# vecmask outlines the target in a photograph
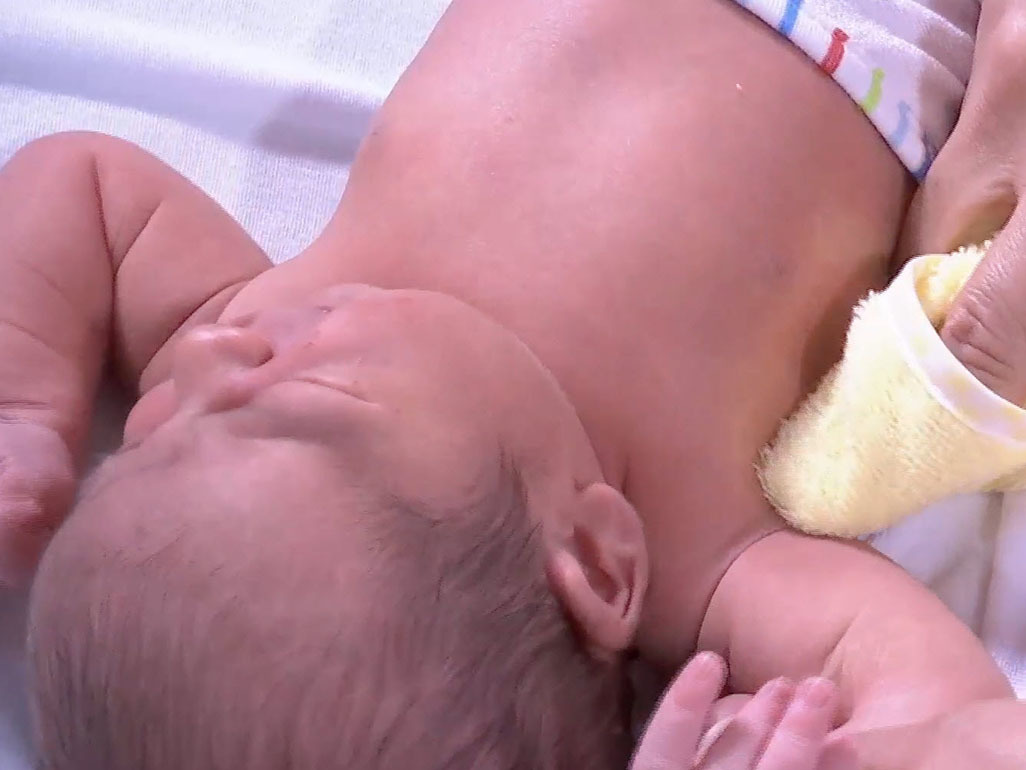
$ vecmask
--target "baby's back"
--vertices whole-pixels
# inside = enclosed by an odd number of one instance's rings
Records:
[[[709,596],[724,569],[745,546],[779,524],[765,504],[751,469],[757,453],[780,421],[837,356],[852,305],[868,288],[882,284],[910,186],[899,162],[843,93],[785,40],[741,9],[728,4],[661,0],[639,13],[635,3],[568,0],[546,8],[458,1],[387,102],[355,164],[342,204],[322,237],[300,258],[265,275],[240,295],[228,313],[244,312],[337,280],[440,290],[474,304],[516,332],[555,374],[577,408],[611,483],[622,485],[647,522],[654,572],[648,612],[648,647],[660,658],[677,659],[684,639],[694,640]]]

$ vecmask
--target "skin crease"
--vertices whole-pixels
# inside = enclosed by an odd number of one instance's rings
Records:
[[[131,449],[106,467],[106,494],[131,495],[130,457],[180,443],[202,429],[228,453],[236,435],[286,437],[293,424],[307,426],[309,440],[337,448],[346,442],[380,451],[419,494],[432,479],[443,490],[466,484],[500,445],[523,460],[533,509],[551,517],[557,541],[583,519],[597,519],[610,588],[597,606],[575,606],[601,648],[617,650],[635,640],[644,656],[669,668],[679,665],[699,646],[725,653],[734,691],[753,692],[775,676],[827,675],[838,682],[841,711],[853,732],[928,720],[962,702],[1008,694],[1005,682],[968,631],[904,573],[854,544],[814,540],[785,530],[762,497],[751,466],[778,424],[837,357],[853,304],[870,288],[882,286],[911,188],[906,172],[847,96],[790,44],[730,2],[657,0],[642,13],[628,0],[497,3],[457,0],[383,108],[360,152],[338,210],[320,237],[300,256],[271,270],[213,204],[197,204],[188,221],[174,222],[174,205],[143,228],[126,255],[107,232],[119,288],[112,325],[121,369],[142,394],[125,431]],[[95,370],[56,395],[53,428],[73,447],[84,420]],[[131,164],[99,139],[81,139],[89,153],[106,153],[100,179],[126,181]],[[198,244],[209,250],[202,269],[155,272],[154,265]],[[612,543],[635,543],[624,498],[642,518],[646,545],[615,553]],[[579,575],[557,570],[554,588],[573,604]],[[154,319],[176,297],[202,297]],[[118,208],[109,191],[102,208],[108,218]],[[339,409],[340,429],[318,416]],[[36,320],[60,328],[59,314]]]

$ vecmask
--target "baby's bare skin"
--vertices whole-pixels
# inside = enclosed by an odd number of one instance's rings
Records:
[[[899,163],[845,95],[784,40],[730,3],[659,0],[640,12],[629,0],[496,3],[458,0],[387,103],[360,153],[338,211],[319,239],[300,256],[273,270],[260,250],[223,211],[158,161],[114,139],[88,135],[56,136],[27,147],[0,174],[0,309],[0,403],[14,463],[22,424],[49,428],[78,455],[109,335],[120,372],[143,397],[132,418],[136,426],[159,422],[175,401],[168,379],[177,342],[189,329],[301,302],[337,282],[430,290],[459,298],[514,332],[555,376],[580,416],[607,482],[623,491],[644,518],[652,571],[639,642],[643,654],[668,667],[680,664],[698,645],[728,656],[734,690],[750,693],[777,675],[825,674],[837,680],[851,731],[924,720],[970,700],[1007,695],[1005,681],[967,630],[904,573],[856,544],[811,539],[786,530],[763,500],[752,467],[759,448],[837,356],[852,305],[868,289],[883,284],[911,184]],[[26,465],[25,484],[52,491],[61,473]],[[31,530],[41,519],[32,505],[9,509]],[[57,508],[75,476],[69,465],[57,485]]]

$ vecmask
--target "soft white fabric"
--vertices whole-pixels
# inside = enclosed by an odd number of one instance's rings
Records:
[[[939,147],[946,141],[954,124],[968,80],[979,11],[979,0],[736,0],[796,44],[838,82],[866,114],[910,171],[920,180],[925,176]]]
[[[56,130],[95,129],[136,141],[190,177],[236,216],[277,261],[293,255],[313,238],[333,210],[355,148],[371,114],[423,42],[449,0],[111,0],[0,0],[0,165],[23,143]],[[879,544],[937,588],[986,640],[1021,687],[1026,681],[1026,631],[1022,622],[1026,581],[1015,577],[1026,570],[1026,496],[990,503],[980,497],[955,501],[882,537]],[[0,769],[28,770],[22,658],[23,596],[0,600]],[[117,420],[106,413],[100,421],[110,429]]]
[[[1009,679],[1020,698],[1026,698],[1026,492],[990,495],[980,494],[954,498],[936,505],[896,527],[872,538],[872,545],[896,561],[934,590],[959,617],[975,630]]]
[[[313,238],[333,210],[350,161],[372,113],[425,40],[449,0],[173,0],[0,0],[0,162],[24,143],[43,134],[72,129],[99,130],[138,142],[193,180],[235,215],[277,261],[293,255]]]

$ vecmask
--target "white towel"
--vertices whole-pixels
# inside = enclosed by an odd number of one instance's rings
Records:
[[[872,538],[874,547],[894,559],[938,594],[953,611],[977,633],[1009,679],[1020,698],[1026,698],[1026,491],[1006,494],[978,494],[955,498],[936,505],[896,527]]]

